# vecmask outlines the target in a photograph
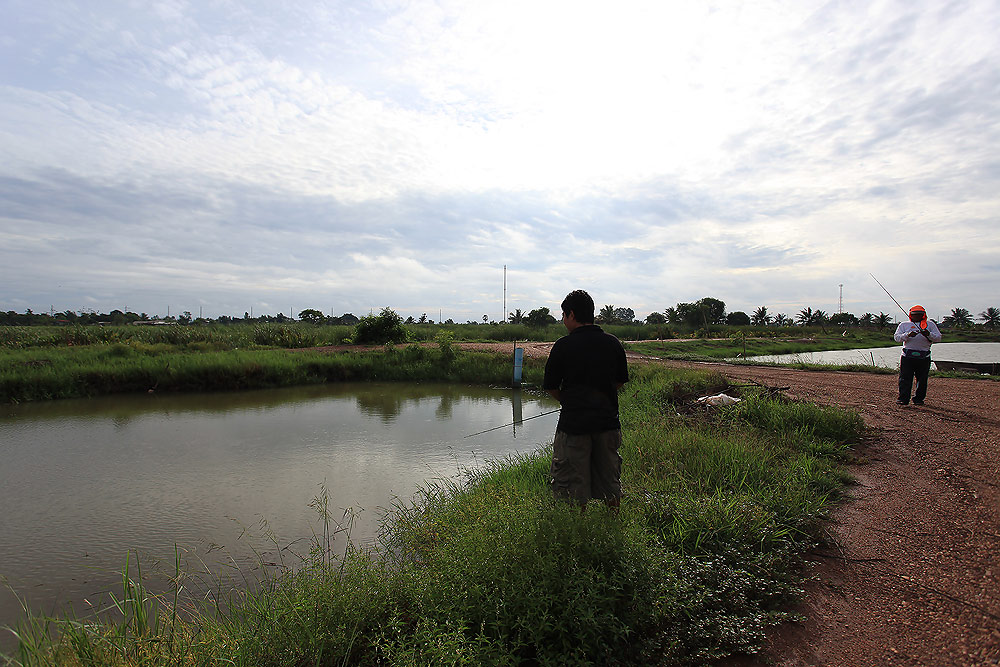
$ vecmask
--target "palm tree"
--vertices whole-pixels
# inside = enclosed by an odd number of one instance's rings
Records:
[[[767,308],[765,306],[761,306],[756,309],[751,317],[751,324],[755,326],[767,326],[770,322],[772,318],[767,312]]]
[[[792,325],[793,321],[789,317],[782,313],[777,313],[773,318],[773,322],[776,327],[780,327]]]
[[[508,321],[513,324],[521,324],[523,321],[525,315],[521,309],[515,309],[515,311],[511,312],[508,317]]]
[[[979,317],[985,325],[994,330],[999,323],[1000,325],[1000,308],[994,307],[988,307],[984,312],[980,313]]]
[[[875,316],[871,313],[865,313],[859,320],[859,324],[866,327],[871,327],[875,325]]]
[[[664,310],[664,315],[669,323],[673,324],[677,324],[681,323],[683,319],[676,307],[669,307]]]
[[[970,312],[964,308],[954,308],[949,315],[945,317],[942,323],[946,326],[951,326],[959,328],[967,328],[972,326],[973,320]]]
[[[806,307],[800,311],[796,318],[796,322],[802,326],[807,326],[813,323],[815,315],[810,307]]]
[[[874,322],[879,329],[886,328],[891,324],[892,320],[891,316],[880,311],[879,315],[874,318]]]

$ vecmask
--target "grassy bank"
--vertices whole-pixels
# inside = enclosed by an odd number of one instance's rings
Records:
[[[25,326],[0,326],[0,349],[24,349],[122,343],[152,345],[165,344],[185,349],[218,351],[238,349],[299,348],[338,345],[350,342],[354,327],[338,325],[319,325],[303,322],[279,323],[241,322],[229,324],[202,324],[158,326],[111,325]],[[712,356],[736,356],[724,351],[726,344],[715,339],[729,339],[729,349],[741,351],[744,335],[753,354],[783,353],[788,343],[808,345],[803,348],[791,348],[791,352],[848,347],[874,347],[891,342],[892,330],[876,330],[854,327],[844,330],[815,327],[740,327],[719,325],[698,329],[677,325],[601,325],[623,341],[664,340],[697,340],[690,352]],[[405,325],[409,342],[431,342],[446,332],[456,341],[482,342],[533,341],[553,341],[566,333],[561,323],[538,327],[516,324],[426,324]],[[987,342],[1000,340],[1000,333],[983,330],[945,330],[947,341]],[[777,347],[768,346],[768,340],[779,342]],[[812,347],[817,344],[828,347]]]
[[[898,345],[889,334],[854,333],[847,336],[828,336],[816,335],[805,338],[773,339],[736,336],[719,340],[702,340],[652,341],[627,344],[628,349],[655,357],[691,361],[712,361],[761,355],[795,354],[819,351],[882,347],[892,347]]]
[[[196,351],[165,344],[123,343],[55,348],[0,351],[0,401],[9,402],[92,396],[111,393],[238,390],[357,380],[475,382],[485,384],[510,385],[512,373],[511,356],[460,351],[445,342],[433,347],[408,346],[367,351],[354,351],[331,354],[308,350],[252,350]],[[541,383],[542,361],[528,358],[525,362],[524,379],[530,383]]]
[[[334,554],[319,539],[311,557],[294,570],[268,580],[254,592],[236,593],[225,612],[203,607],[180,615],[172,593],[155,597],[127,578],[119,605],[105,624],[38,618],[22,627],[21,665],[330,665],[697,664],[735,652],[751,652],[761,645],[766,629],[783,618],[798,589],[802,551],[817,540],[819,522],[846,482],[836,463],[864,428],[858,415],[756,395],[718,412],[694,407],[691,399],[726,386],[721,375],[638,366],[622,395],[624,498],[619,516],[597,504],[585,512],[552,500],[547,487],[549,450],[496,462],[470,472],[462,486],[429,485],[413,504],[397,507],[386,519],[384,537],[373,549]],[[62,632],[56,645],[43,640],[46,623]]]

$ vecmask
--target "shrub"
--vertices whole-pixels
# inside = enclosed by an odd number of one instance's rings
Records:
[[[407,333],[403,323],[403,319],[392,309],[386,307],[377,315],[369,315],[362,318],[355,327],[353,339],[355,344],[378,344],[401,343],[407,341]]]

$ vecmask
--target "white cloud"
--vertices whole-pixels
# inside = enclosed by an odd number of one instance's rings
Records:
[[[810,4],[781,2],[709,4],[559,2],[549,3],[386,2],[378,5],[160,2],[156,6],[15,1],[0,42],[0,141],[0,233],[3,237],[0,304],[53,299],[74,282],[69,269],[42,274],[13,251],[15,246],[52,266],[81,271],[79,294],[113,299],[131,284],[130,301],[172,290],[228,303],[270,290],[321,302],[332,292],[355,293],[358,304],[396,303],[429,310],[439,301],[468,313],[500,307],[495,273],[508,263],[523,309],[560,300],[579,280],[592,285],[597,299],[652,309],[715,294],[736,308],[791,302],[829,309],[841,281],[860,294],[869,271],[917,264],[941,278],[918,283],[922,301],[939,309],[963,297],[976,312],[989,304],[999,270],[988,249],[1000,247],[997,229],[1000,127],[999,10],[990,2]],[[87,241],[104,253],[101,272],[67,258],[68,248]],[[878,292],[851,303],[874,310]]]

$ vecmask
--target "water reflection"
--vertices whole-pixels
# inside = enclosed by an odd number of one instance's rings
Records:
[[[423,480],[457,475],[461,467],[516,451],[531,451],[550,441],[556,417],[521,422],[522,409],[536,415],[555,405],[549,397],[517,391],[429,384],[413,385],[371,383],[181,396],[149,394],[5,406],[0,409],[0,571],[37,608],[58,609],[64,601],[76,603],[115,586],[128,548],[171,563],[174,543],[180,545],[190,562],[212,562],[223,553],[241,563],[253,558],[253,549],[266,548],[268,530],[287,546],[323,530],[309,504],[326,484],[334,513],[364,509],[354,522],[351,538],[362,543],[376,536],[378,508],[409,497]],[[0,591],[0,625],[14,623],[16,600],[6,590]],[[469,439],[467,434],[502,425],[507,426]],[[249,542],[252,535],[259,535],[265,544]]]

